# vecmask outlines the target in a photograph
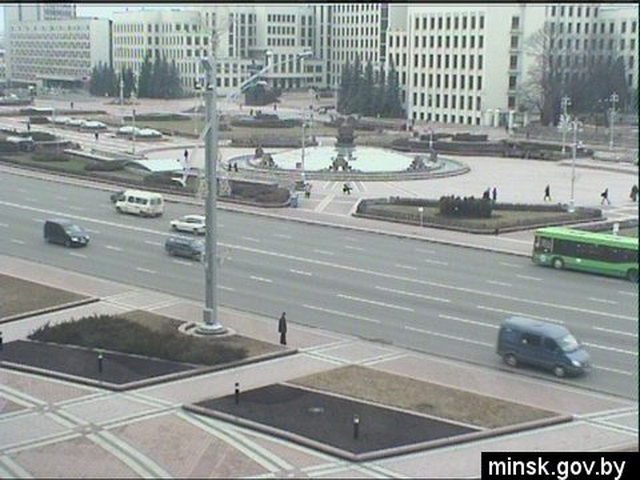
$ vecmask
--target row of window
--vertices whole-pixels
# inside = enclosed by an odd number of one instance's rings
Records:
[[[294,23],[296,18],[295,15],[288,15],[272,14],[268,14],[267,17],[267,21],[270,22],[281,22]]]
[[[598,24],[599,26],[599,34],[606,34],[606,22],[596,23],[590,23],[584,22],[584,34],[589,34],[590,25],[593,25],[592,30],[592,34],[598,34]],[[557,31],[560,34],[565,33],[565,23],[550,23],[549,25],[551,33],[553,34]],[[623,20],[620,24],[620,34],[623,34],[627,33],[627,22]],[[609,22],[608,34],[615,34],[615,22]],[[630,27],[631,33],[636,33],[637,25],[637,21],[630,21]],[[573,26],[574,24],[570,22],[566,24],[566,34],[572,34]],[[575,25],[575,34],[581,34],[581,27],[582,23],[578,22]]]
[[[540,242],[540,249],[549,253],[555,253],[562,255],[584,259],[597,260],[617,263],[638,262],[638,251],[630,249],[622,249],[601,245],[554,239],[551,249],[548,243],[544,243]]]
[[[574,13],[574,7],[576,8],[576,17],[581,17],[583,10],[583,6],[575,6],[570,5],[568,6],[562,5],[558,7],[554,4],[551,8],[551,16],[555,16],[558,15],[562,17],[567,13],[569,17],[573,17]],[[584,6],[584,16],[588,18],[593,11],[593,17],[596,18],[598,17],[598,7],[594,7]]]
[[[482,30],[484,27],[484,16],[482,15],[477,16],[473,15],[469,16],[465,15],[461,16],[457,15],[452,16],[448,14],[446,17],[440,16],[437,17],[433,16],[416,16],[414,20],[415,30],[427,30],[427,20],[429,20],[429,30],[456,30],[460,29],[465,30],[469,29],[473,30],[477,28]]]
[[[441,88],[448,89],[448,88],[464,90],[475,90],[479,91],[483,89],[482,76],[438,74],[430,74],[426,75],[425,73],[420,74],[414,73],[412,86],[415,87]]]
[[[423,92],[413,92],[413,105],[417,107],[442,108],[446,109],[448,108],[460,110],[470,110],[481,111],[482,105],[482,101],[480,96],[447,94],[426,94]]]
[[[429,48],[467,48],[467,38],[469,38],[469,48],[476,48],[476,37],[477,39],[477,48],[483,48],[484,46],[483,42],[484,38],[482,35],[474,36],[448,36],[450,35],[443,36],[440,35],[436,36],[429,36]],[[414,47],[420,47],[420,36],[414,36]],[[427,37],[422,35],[422,48],[427,48]],[[390,46],[392,46],[392,42],[390,42]],[[459,38],[461,42],[458,42]]]
[[[569,49],[580,50],[582,45],[582,49],[587,50],[590,42],[592,50],[598,48],[601,50],[605,50],[605,39],[589,39],[581,39],[575,39],[573,43],[570,38],[565,40],[561,38],[556,41],[552,37],[549,41],[550,48],[552,49],[556,46],[560,49],[564,48]],[[620,50],[624,50],[628,44],[630,50],[635,50],[636,46],[636,39],[634,38],[627,43],[625,39],[620,39],[618,45]],[[607,42],[608,50],[614,50],[616,42],[613,38]]]

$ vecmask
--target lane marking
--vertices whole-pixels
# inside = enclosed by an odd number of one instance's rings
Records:
[[[219,285],[216,287],[222,290],[231,291],[236,291],[236,289],[231,287],[227,287],[222,285]]]
[[[312,276],[312,274],[313,273],[304,271],[293,269],[289,269],[289,271],[296,274],[308,276]]]
[[[414,309],[386,303],[352,296],[341,294],[337,294],[338,297],[354,301],[370,304],[401,310],[406,311],[414,312]]]
[[[283,234],[273,234],[274,237],[289,239],[292,239],[293,237],[291,235]]]
[[[451,300],[444,298],[439,297],[435,297],[427,295],[404,291],[380,286],[375,286],[376,289],[388,292],[419,298],[447,303],[451,303]]]
[[[83,207],[79,207],[72,205],[68,205],[67,208],[71,209],[70,210],[80,211],[84,211],[87,210]]]
[[[0,227],[9,227],[9,224],[4,223],[0,223]]]
[[[442,265],[446,266],[450,264],[448,262],[440,261],[435,260],[423,259],[424,262],[432,264]]]
[[[639,335],[629,332],[625,332],[617,330],[594,326],[595,327],[592,327],[594,330],[603,331],[603,332],[612,333],[620,335],[629,336],[635,338],[639,337],[637,336]]]
[[[493,311],[496,312],[511,315],[521,316],[529,318],[541,320],[559,324],[564,324],[564,321],[559,320],[547,317],[533,315],[528,313],[518,312],[491,307],[481,306],[483,305],[477,305],[476,308],[483,310]]]
[[[11,242],[14,243],[22,245],[25,245],[25,241],[24,241],[17,239],[13,239],[12,237]]]
[[[364,248],[360,247],[356,247],[348,245],[344,245],[342,248],[350,250],[362,251],[366,250]]]
[[[617,348],[613,347],[609,347],[592,343],[582,342],[582,345],[585,345],[591,348],[595,348],[613,352],[625,354],[634,356],[638,356],[638,352],[636,351],[631,351]]]
[[[490,343],[467,339],[460,337],[444,334],[432,331],[414,327],[406,326],[404,328],[407,330],[426,334],[430,336],[436,336],[448,339],[485,346],[492,348],[496,347],[494,344]]]
[[[250,276],[249,278],[257,281],[261,281],[267,283],[271,283],[274,282],[270,279],[265,278],[256,276]]]
[[[418,247],[414,249],[417,252],[431,254],[435,254],[436,252],[435,250],[431,250]]]
[[[494,329],[499,329],[498,325],[489,324],[482,322],[451,316],[443,314],[439,314],[438,317],[441,318],[449,320],[458,321],[464,323],[472,324]]]
[[[345,241],[353,242],[355,243],[359,243],[358,239],[351,237],[346,237],[342,239]]]
[[[589,300],[596,302],[610,304],[617,305],[618,303],[617,301],[613,301],[605,299],[603,299],[592,297],[588,297]]]
[[[256,238],[252,237],[248,237],[244,236],[239,238],[241,238],[241,239],[252,242],[259,243],[260,243],[260,240]]]
[[[418,267],[408,265],[396,264],[393,266],[400,268],[407,269],[415,271],[419,270],[416,268]]]
[[[619,294],[632,296],[636,297],[638,296],[638,292],[632,292],[622,291],[618,291]]]
[[[303,307],[315,310],[324,312],[356,319],[378,324],[381,324],[380,320],[370,318],[359,315],[347,313],[329,309],[303,304]]]
[[[193,264],[193,263],[183,260],[173,259],[172,262],[180,265],[187,266],[192,266]]]
[[[335,194],[329,194],[321,201],[320,201],[318,205],[314,208],[314,212],[322,212],[331,202],[335,198]]]
[[[634,375],[630,372],[628,372],[621,370],[612,368],[593,365],[594,370],[595,369],[607,371],[623,375],[631,376]]]
[[[82,258],[86,259],[88,257],[84,254],[82,254],[75,252],[68,252],[67,251],[68,255],[80,258]]]
[[[527,280],[539,281],[543,280],[541,278],[537,277],[532,277],[532,276],[516,274],[516,277]]]
[[[510,283],[508,283],[497,281],[488,280],[485,282],[490,284],[507,287],[511,287],[513,285]]]
[[[145,240],[144,243],[150,245],[156,246],[160,246],[163,244],[160,242]]]
[[[97,234],[101,234],[101,231],[99,230],[92,229],[86,228],[85,229],[88,233]]]
[[[499,262],[498,261],[499,265],[516,268],[523,268],[523,266],[521,265],[511,263],[507,262]]]
[[[312,250],[316,253],[325,254],[325,255],[329,255],[333,256],[334,254],[333,252],[324,250],[316,249]]]
[[[59,195],[55,195],[55,198],[59,200],[64,200],[64,201],[68,200],[68,197]]]
[[[156,274],[157,272],[153,270],[148,269],[140,267],[136,267],[136,270],[145,273]]]
[[[124,250],[122,248],[110,245],[105,245],[105,248],[111,250],[115,251],[119,251],[120,252]]]

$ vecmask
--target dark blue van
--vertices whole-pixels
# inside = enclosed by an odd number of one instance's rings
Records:
[[[564,326],[523,317],[513,316],[503,321],[498,334],[497,352],[509,366],[515,367],[522,363],[550,370],[558,377],[581,374],[590,369],[589,355],[570,332]]]

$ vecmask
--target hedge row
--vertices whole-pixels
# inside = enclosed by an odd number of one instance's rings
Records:
[[[439,201],[439,211],[441,216],[456,217],[481,218],[490,218],[492,213],[493,202],[488,199],[476,198],[472,196],[463,198],[451,195],[441,197]]]

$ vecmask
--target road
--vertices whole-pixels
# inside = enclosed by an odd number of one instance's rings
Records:
[[[291,321],[485,365],[505,368],[495,353],[495,339],[500,321],[509,314],[520,314],[566,325],[589,348],[595,368],[587,377],[562,381],[636,399],[637,395],[637,311],[638,287],[623,280],[539,268],[526,258],[360,232],[304,224],[221,210],[218,216],[219,303],[228,306],[277,318],[283,310]],[[167,202],[164,218],[147,219],[117,214],[104,191],[0,173],[0,230],[3,239],[1,253],[199,300],[204,298],[203,264],[166,255],[161,245],[170,232],[168,220],[187,213],[198,213],[199,208]],[[43,243],[42,232],[43,219],[60,216],[73,219],[92,234],[91,244],[85,249],[68,249]],[[535,375],[534,371],[523,370],[524,374]]]

